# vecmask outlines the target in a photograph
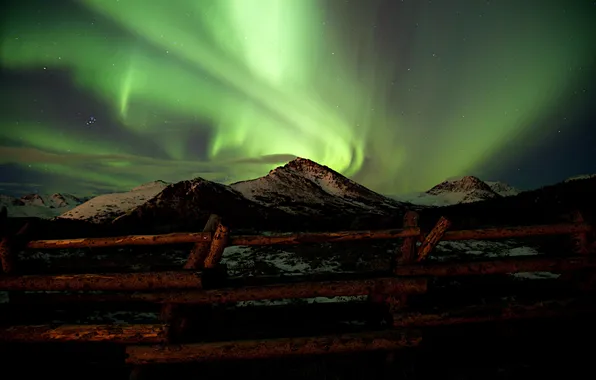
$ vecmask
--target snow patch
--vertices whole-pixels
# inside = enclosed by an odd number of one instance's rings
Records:
[[[65,213],[59,216],[59,218],[85,220],[95,223],[100,223],[112,219],[125,213],[139,206],[158,195],[168,185],[162,181],[156,181],[148,184],[142,185],[128,192],[116,193],[102,195],[95,197]]]
[[[563,182],[569,182],[578,180],[582,180],[596,178],[596,174],[583,174],[585,175],[580,175],[568,178]]]
[[[511,275],[515,277],[520,278],[535,280],[546,279],[555,279],[561,276],[559,274],[548,272],[519,272],[517,273],[512,273]]]
[[[264,300],[252,301],[241,301],[236,304],[237,307],[266,306],[275,306],[297,304],[311,304],[332,303],[351,302],[366,301],[368,297],[366,296],[341,296],[337,297],[317,297],[313,298],[291,299]]]
[[[337,273],[340,269],[340,264],[333,256],[326,258],[315,263],[306,261],[301,257],[291,252],[281,251],[273,249],[268,249],[264,251],[258,248],[249,246],[233,246],[225,248],[222,258],[222,263],[227,265],[228,272],[231,276],[276,274],[289,275],[329,273]]]

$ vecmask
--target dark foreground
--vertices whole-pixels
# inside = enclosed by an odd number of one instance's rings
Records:
[[[252,361],[230,361],[192,365],[173,365],[148,367],[136,378],[151,379],[228,379],[233,377],[271,379],[387,379],[391,378],[414,379],[533,379],[561,377],[566,378],[583,377],[591,368],[592,345],[596,336],[591,316],[570,319],[517,321],[504,323],[492,323],[423,330],[425,338],[421,346],[395,352],[391,355],[377,352],[352,355],[330,356]],[[1,346],[2,379],[19,379],[54,377],[64,379],[128,379],[132,369],[123,365],[124,351],[122,347],[106,345],[11,345]]]

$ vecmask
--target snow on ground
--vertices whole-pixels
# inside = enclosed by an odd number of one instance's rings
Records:
[[[444,241],[439,243],[435,251],[430,257],[438,261],[446,261],[466,255],[490,258],[498,258],[528,256],[535,256],[541,254],[535,247],[521,246],[517,242],[508,240],[502,241],[478,241],[470,240],[468,241]],[[558,278],[560,274],[548,272],[519,272],[509,274],[517,278],[536,280],[554,278]]]
[[[28,194],[18,198],[6,195],[0,195],[0,207],[7,207],[8,217],[36,217],[46,219],[54,218],[70,210],[80,204],[81,200],[74,196],[69,194],[64,194],[56,193],[54,194]]]
[[[516,256],[531,256],[541,254],[535,248],[526,246],[520,246],[518,242],[510,240],[496,241],[486,241],[471,240],[467,241],[440,241],[435,250],[430,256],[437,261],[443,261],[452,260],[456,258],[461,258],[462,255],[469,255],[488,258],[500,258]]]
[[[325,303],[348,302],[352,302],[365,301],[367,298],[367,296],[340,296],[338,297],[320,297],[300,299],[285,299],[269,300],[247,301],[241,301],[236,304],[237,307],[264,306],[277,306],[293,304],[318,304]]]
[[[5,205],[7,209],[7,213],[9,217],[36,217],[44,219],[50,219],[60,215],[71,210],[74,206],[63,207],[59,208],[50,208],[45,206],[33,205],[24,205],[20,206],[14,205]],[[0,204],[0,208],[4,205]]]
[[[520,272],[512,274],[514,277],[528,279],[534,280],[547,279],[554,279],[560,277],[560,274],[553,273],[549,272]]]
[[[161,181],[155,181],[135,188],[128,192],[116,193],[102,195],[95,197],[67,212],[59,216],[59,218],[72,219],[80,219],[98,223],[112,219],[117,216],[124,214],[128,211],[137,207],[159,194],[168,184]]]
[[[245,276],[283,275],[290,276],[309,274],[342,273],[378,265],[370,263],[377,260],[381,266],[388,264],[389,258],[398,246],[400,242],[395,242],[394,246],[380,246],[372,256],[366,256],[372,249],[364,253],[360,247],[355,247],[353,252],[328,246],[314,246],[309,249],[299,246],[276,247],[238,246],[226,247],[221,262],[227,265],[229,275],[234,277]],[[481,259],[530,256],[541,255],[536,248],[522,245],[514,240],[492,241],[471,241],[441,241],[429,258],[430,261],[441,262],[470,258]],[[170,251],[166,253],[146,253],[138,254],[131,260],[130,252],[123,248],[105,255],[95,250],[52,250],[40,252],[31,251],[20,253],[20,260],[40,261],[45,266],[54,260],[73,262],[86,255],[98,260],[108,257],[113,261],[115,255],[119,255],[126,259],[137,270],[147,270],[142,267],[157,256],[165,256],[169,265],[182,265],[188,257],[189,251]],[[100,323],[149,322],[157,319],[157,314],[147,313],[116,312],[91,315],[88,323]],[[307,299],[287,299],[241,302],[236,306],[282,305],[286,304],[361,301],[367,297],[337,297],[333,298],[318,297]],[[522,280],[535,280],[557,278],[558,274],[547,272],[512,273],[511,275]],[[0,303],[8,302],[7,292],[0,292]],[[383,255],[383,259],[376,258]]]
[[[587,179],[596,178],[596,174],[583,174],[585,175],[580,175],[568,178],[563,182],[569,182],[577,180],[582,180]]]
[[[159,313],[143,312],[117,311],[108,313],[96,311],[83,320],[76,321],[76,323],[81,323],[112,324],[131,324],[136,323],[140,324],[147,323],[159,323]]]
[[[225,249],[222,258],[222,263],[227,265],[229,276],[255,276],[273,274],[293,275],[306,274],[335,273],[340,272],[340,264],[334,255],[315,263],[306,261],[303,257],[291,252],[272,250],[263,250],[258,247],[244,246],[232,246]]]

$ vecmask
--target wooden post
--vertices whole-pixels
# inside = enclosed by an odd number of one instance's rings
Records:
[[[13,272],[13,254],[10,245],[10,238],[6,236],[1,238],[0,245],[0,257],[2,272],[6,274]]]
[[[188,314],[185,305],[165,304],[161,308],[160,319],[168,326],[166,335],[169,343],[175,342],[186,328],[188,324]],[[191,250],[187,261],[184,266],[184,269],[203,269],[203,264],[205,259],[209,253],[210,246],[210,242],[196,242]],[[212,237],[221,218],[213,213],[209,218],[202,232],[210,233]]]
[[[228,243],[229,235],[229,229],[225,226],[223,224],[219,223],[214,234],[208,255],[205,259],[204,264],[204,268],[214,269],[219,263],[222,257],[224,251]]]
[[[198,312],[204,310],[206,306],[165,304],[162,309],[161,318],[169,326],[168,333],[168,338],[170,343],[179,341],[184,332],[189,329],[190,315],[195,314],[201,314]],[[212,251],[214,246],[219,246],[215,241],[218,232],[218,228],[221,224],[221,219],[218,215],[211,214],[202,232],[207,232],[211,234],[211,243],[206,243],[198,242],[193,246],[188,259],[184,267],[186,269],[205,269],[205,263]],[[210,308],[209,304],[206,307]]]
[[[16,255],[17,251],[21,248],[21,244],[29,228],[29,223],[25,223],[21,228],[14,237],[6,235],[1,239],[0,244],[0,261],[2,266],[2,270],[4,274],[14,273],[16,264]]]
[[[416,244],[419,237],[415,236],[404,238],[401,248],[399,257],[396,261],[396,265],[403,264],[407,264],[411,263],[415,260],[416,254]],[[417,212],[413,211],[408,211],[404,217],[404,229],[414,228],[418,227],[418,220],[419,216]]]
[[[175,343],[179,341],[184,332],[188,330],[190,315],[197,309],[191,305],[184,305],[167,303],[162,306],[160,316],[161,321],[167,326],[165,336],[168,343]],[[211,242],[221,219],[218,215],[211,214],[203,229],[203,232],[211,234],[211,240],[204,242],[201,241],[194,243],[186,263],[184,265],[184,269],[190,269],[194,270],[203,269],[205,260],[210,252]],[[148,369],[143,366],[134,366],[129,377],[130,380],[139,380],[148,377]]]
[[[393,272],[397,269],[398,266],[411,263],[415,260],[416,256],[417,241],[420,239],[420,236],[403,237],[403,242],[394,259],[393,266]],[[406,307],[408,300],[408,295],[404,293],[396,295],[393,295],[387,299],[387,305],[392,315],[398,311]],[[415,211],[408,211],[404,216],[403,225],[403,229],[418,228],[419,214]],[[385,355],[385,371],[390,372],[395,360],[395,351],[388,351]]]
[[[577,254],[585,255],[589,253],[588,236],[587,232],[583,232],[571,235],[571,237],[573,248],[573,252]],[[576,210],[571,213],[570,218],[572,222],[577,224],[581,224],[585,223],[583,216],[580,212]]]
[[[596,245],[592,240],[594,232],[592,230],[591,233],[585,232],[576,233],[571,235],[572,251],[576,254],[588,256],[594,254]],[[589,291],[596,289],[596,272],[591,270],[580,273],[569,272],[563,275],[563,280],[580,281],[580,287]],[[585,224],[584,218],[580,211],[574,210],[568,217],[569,220],[575,224]]]
[[[411,236],[409,237],[405,237],[401,247],[395,256],[393,264],[393,271],[395,271],[398,266],[410,263],[415,260],[416,250],[416,243],[420,236]],[[381,295],[374,295],[373,302],[383,302],[387,304],[391,312],[404,307],[407,301],[407,295],[403,294],[398,295],[392,295],[388,297]],[[404,222],[403,229],[417,228],[418,224],[419,214],[414,211],[408,211],[404,216]]]
[[[210,247],[210,242],[202,243],[204,242],[196,242],[190,252],[189,257],[184,267],[186,269],[202,269],[204,262],[207,257],[209,253]],[[221,220],[221,219],[218,215],[212,214],[209,218],[202,232],[207,232],[212,234],[212,238],[215,231]]]
[[[435,226],[431,231],[426,237],[424,241],[418,250],[418,256],[417,261],[419,262],[425,259],[436,246],[445,234],[446,230],[450,227],[451,223],[449,220],[444,217],[441,217]]]

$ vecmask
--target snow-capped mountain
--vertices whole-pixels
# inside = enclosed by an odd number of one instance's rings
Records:
[[[505,183],[497,181],[485,181],[485,182],[491,189],[491,190],[500,195],[504,197],[513,196],[514,196],[520,193],[521,192],[517,189]]]
[[[583,174],[585,175],[580,175],[571,177],[565,180],[564,182],[568,182],[582,180],[596,178],[596,174]]]
[[[75,207],[84,201],[79,198],[71,194],[59,193],[52,194],[28,194],[18,198],[6,195],[0,195],[0,207],[6,207],[8,212],[8,217],[30,217],[51,218],[59,215]]]
[[[520,191],[502,182],[485,182],[474,176],[465,176],[447,180],[435,186],[426,192],[409,194],[393,197],[398,200],[425,206],[445,206],[464,203],[472,203],[492,199],[517,195]]]
[[[129,211],[151,199],[169,185],[166,182],[158,180],[141,185],[127,192],[105,194],[92,198],[86,202],[63,213],[58,218],[83,220],[95,223],[100,223],[109,221]]]
[[[334,228],[353,228],[366,225],[367,221],[386,224],[393,219],[400,221],[404,210],[409,206],[376,193],[350,180],[329,168],[308,160],[299,158],[283,166],[271,171],[267,176],[253,180],[240,182],[227,186],[199,178],[168,185],[160,181],[140,186],[128,192],[103,195],[89,201],[64,214],[60,218],[78,219],[98,223],[111,222],[115,226],[126,228],[134,226],[162,231],[200,230],[211,213],[215,213],[228,219],[228,224],[238,229],[315,229],[319,226],[332,224]]]
[[[274,169],[266,176],[252,180],[234,183],[229,186],[239,192],[245,197],[264,206],[278,208],[292,214],[313,215],[332,212],[346,213],[363,213],[384,214],[391,213],[393,210],[403,208],[403,204],[394,200],[374,192],[325,166],[320,165],[308,159],[298,158],[283,166]]]

